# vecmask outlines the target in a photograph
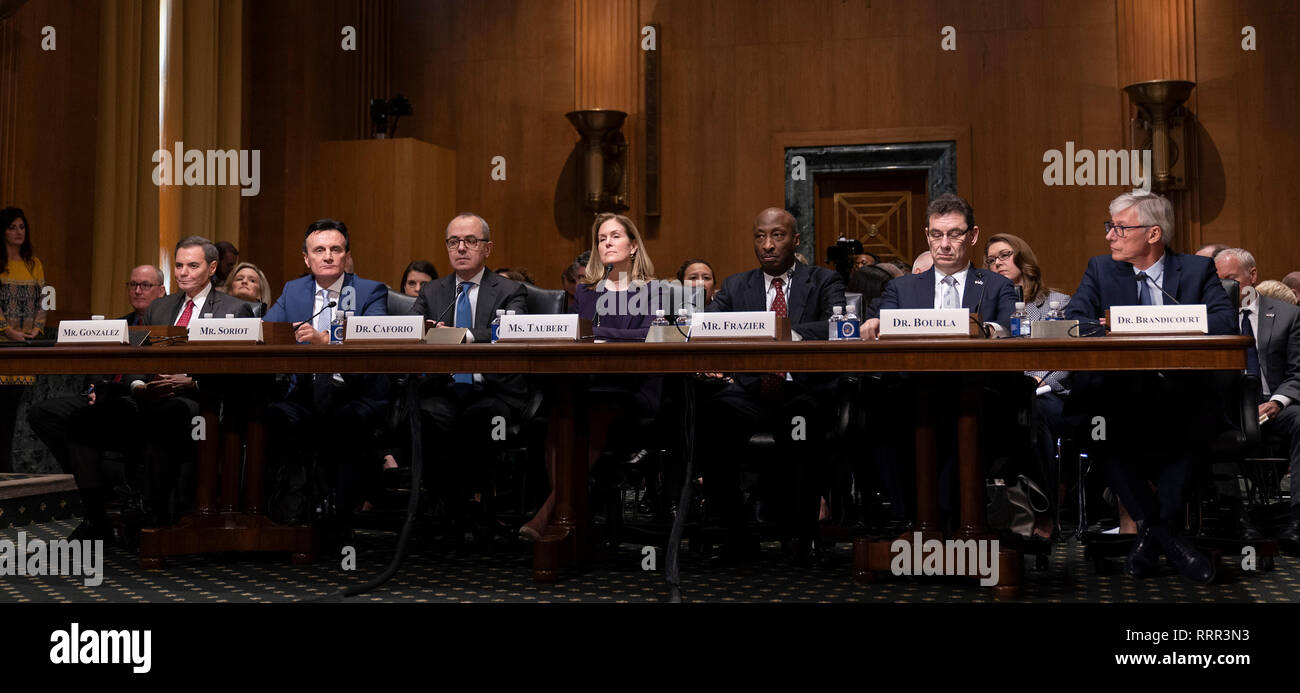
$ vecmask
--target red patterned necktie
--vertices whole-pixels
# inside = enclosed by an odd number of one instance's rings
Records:
[[[186,306],[175,326],[186,327],[191,318],[194,306],[194,302],[191,300],[187,300]]]
[[[788,308],[783,289],[784,279],[780,277],[772,278],[771,284],[776,292],[771,305],[771,309],[779,319],[788,317]],[[764,373],[760,379],[761,391],[768,394],[778,393],[781,388],[781,383],[784,379],[784,373]]]

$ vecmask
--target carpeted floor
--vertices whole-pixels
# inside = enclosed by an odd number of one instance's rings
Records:
[[[378,575],[390,561],[396,538],[393,533],[367,531],[356,534],[356,571],[343,571],[341,555],[306,566],[291,566],[284,554],[204,555],[169,559],[165,571],[144,571],[138,567],[135,556],[120,548],[108,546],[102,584],[90,588],[74,577],[0,576],[0,602],[288,602],[320,598]],[[555,585],[540,585],[530,581],[531,548],[522,544],[497,546],[489,551],[416,542],[400,572],[384,586],[349,601],[428,602],[624,603],[665,601],[669,592],[662,573],[663,553],[657,552],[659,571],[643,571],[641,546],[623,544],[618,552],[597,557],[586,570]],[[905,577],[863,586],[851,580],[849,544],[837,546],[830,567],[792,568],[781,559],[778,544],[767,544],[759,561],[739,567],[726,565],[683,551],[681,572],[685,601],[706,602],[862,603],[869,602],[940,603],[993,602],[991,591],[955,578],[914,580]],[[1114,569],[1098,576],[1077,541],[1058,546],[1046,571],[1034,571],[1032,557],[1025,563],[1024,602],[1145,603],[1259,603],[1300,601],[1300,560],[1279,556],[1275,570],[1246,572],[1226,558],[1219,565],[1219,582],[1211,587],[1196,586],[1169,572],[1138,582]],[[19,530],[27,533],[26,540],[64,538],[77,523],[75,518],[0,530],[0,539],[17,540]]]

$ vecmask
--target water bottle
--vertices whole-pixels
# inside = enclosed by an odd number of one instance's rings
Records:
[[[683,307],[677,310],[676,323],[679,327],[688,332],[691,324],[691,315],[687,308]]]
[[[502,309],[497,309],[495,312],[495,316],[490,324],[491,334],[490,343],[497,343],[499,338],[498,335],[502,317],[506,314],[506,310]]]
[[[1015,309],[1010,318],[1011,330],[1012,337],[1026,337],[1030,336],[1031,330],[1031,323],[1028,317],[1024,302],[1019,301],[1015,303]]]
[[[834,306],[832,315],[828,321],[829,335],[829,339],[833,341],[841,339],[841,325],[845,320],[842,306]]]
[[[661,326],[666,327],[670,325],[669,321],[665,318],[665,309],[656,309],[654,318],[651,323],[651,327]]]
[[[1049,301],[1049,310],[1045,319],[1052,320],[1064,320],[1065,318],[1063,308],[1059,300]]]
[[[338,344],[344,342],[346,314],[341,311],[334,311],[330,326],[330,344]]]
[[[856,313],[855,306],[849,305],[846,309],[846,317],[840,328],[841,339],[860,339],[860,320]]]

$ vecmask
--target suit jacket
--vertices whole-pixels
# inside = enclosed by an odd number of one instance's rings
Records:
[[[315,278],[309,274],[286,283],[279,297],[263,317],[264,322],[289,322],[296,323],[309,320],[315,312]],[[391,379],[385,375],[342,374],[347,392],[339,396],[338,400],[361,399],[366,407],[376,411],[387,405]],[[355,303],[352,311],[357,315],[372,316],[382,316],[387,314],[387,287],[383,283],[358,277],[352,274],[344,274],[343,294],[351,287]],[[312,397],[309,379],[295,378],[290,394],[291,399],[302,399]],[[345,306],[340,304],[334,310],[344,310]],[[340,296],[340,303],[345,300],[347,296]]]
[[[478,287],[473,325],[469,328],[475,343],[489,343],[491,339],[491,323],[498,310],[513,310],[520,315],[527,312],[527,290],[523,284],[502,277],[490,271],[483,273],[482,284]],[[451,274],[426,283],[411,309],[411,314],[421,315],[430,320],[440,320],[448,324],[454,323],[456,274]],[[499,398],[512,409],[522,410],[527,403],[528,389],[526,377],[518,374],[483,374],[484,387],[487,392]],[[438,385],[444,385],[451,380],[446,379]]]
[[[828,322],[834,306],[845,306],[844,283],[839,273],[821,267],[809,266],[796,262],[787,300],[787,310],[792,329],[804,339],[826,341],[829,337]],[[705,309],[706,312],[767,311],[767,288],[763,270],[759,268],[733,275],[724,280],[720,289]]]
[[[186,299],[185,292],[178,292],[159,298],[152,302],[145,311],[143,325],[173,325],[182,313]],[[203,314],[211,314],[215,317],[224,317],[227,313],[239,318],[253,317],[249,304],[226,294],[210,291],[201,310]],[[191,318],[203,317],[197,314]]]
[[[1163,287],[1179,304],[1206,304],[1210,335],[1230,335],[1239,333],[1236,317],[1213,264],[1208,258],[1165,251]],[[1104,317],[1106,310],[1115,305],[1138,305],[1138,288],[1132,264],[1113,260],[1108,254],[1091,258],[1079,286],[1066,307],[1066,318],[1092,324]],[[1168,297],[1164,297],[1165,304],[1171,304]]]
[[[278,299],[265,313],[263,320],[269,322],[301,322],[310,319],[315,312],[314,306],[315,296],[315,278],[309,274],[286,283]],[[350,287],[354,293],[355,307],[350,308],[355,314],[365,316],[382,316],[387,314],[387,287],[383,283],[358,277],[352,274],[345,274],[343,286],[344,295]],[[348,310],[347,306],[339,305],[334,310]]]
[[[1258,326],[1256,337],[1258,351],[1270,393],[1291,398],[1293,402],[1300,403],[1300,308],[1257,294]]]
[[[990,270],[976,268],[969,265],[963,292],[962,306],[979,315],[984,323],[997,323],[1006,329],[1010,329],[1010,318],[1015,308],[1016,296],[1014,286],[1008,279]],[[935,270],[932,268],[920,274],[906,275],[895,278],[886,285],[879,309],[933,309],[935,299]],[[868,309],[869,317],[879,318],[879,310]]]

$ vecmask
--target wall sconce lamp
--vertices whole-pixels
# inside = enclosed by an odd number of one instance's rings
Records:
[[[627,175],[627,145],[620,129],[628,114],[619,110],[591,109],[570,112],[565,115],[583,137],[585,193],[585,207],[594,212],[622,212],[628,209]]]
[[[1132,121],[1133,142],[1138,149],[1151,149],[1152,171],[1146,173],[1152,177],[1151,189],[1156,192],[1186,189],[1191,138],[1189,137],[1192,114],[1182,106],[1195,86],[1195,82],[1179,80],[1156,80],[1131,84],[1124,88],[1140,111]]]

